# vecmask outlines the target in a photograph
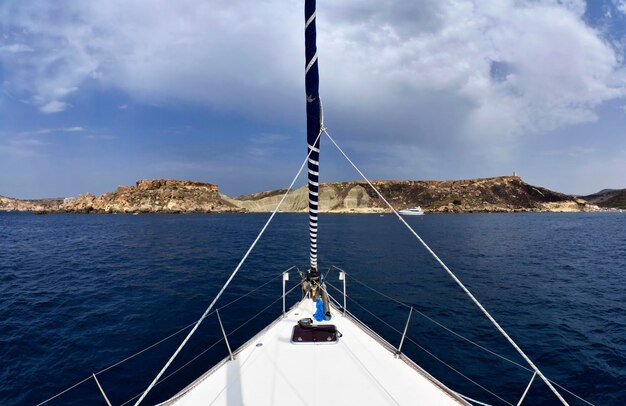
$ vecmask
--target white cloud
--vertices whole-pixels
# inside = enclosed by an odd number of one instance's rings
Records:
[[[614,4],[615,6],[621,13],[626,14],[626,0],[614,0]]]
[[[6,45],[0,45],[0,52],[17,53],[28,52],[32,52],[33,50],[32,48],[24,44],[16,43],[12,44]]]
[[[261,133],[249,138],[249,142],[254,144],[263,145],[268,145],[279,144],[284,142],[292,138],[289,135],[276,133]]]
[[[321,89],[327,111],[327,123],[351,137],[373,142],[413,143],[418,139],[423,148],[439,148],[453,140],[455,145],[500,148],[522,134],[542,134],[555,128],[596,120],[595,107],[608,100],[624,97],[626,82],[618,56],[602,37],[582,20],[586,3],[582,0],[509,0],[473,1],[467,0],[398,2],[390,0],[347,0],[340,3],[318,4]],[[209,3],[196,0],[164,1],[133,0],[100,2],[58,1],[44,6],[13,0],[0,10],[0,23],[22,29],[12,40],[24,42],[35,51],[4,59],[12,86],[31,95],[42,112],[53,113],[69,108],[68,97],[90,80],[124,92],[137,101],[152,104],[191,102],[271,121],[301,122],[303,106],[303,19],[300,1],[269,0],[261,2],[215,0]]]
[[[461,0],[440,3],[436,13],[444,23],[433,32],[420,32],[418,26],[408,38],[404,38],[395,27],[380,21],[376,2],[371,2],[370,17],[339,26],[335,31],[319,35],[330,45],[330,76],[340,77],[344,95],[337,95],[337,100],[352,104],[375,101],[380,106],[372,106],[372,111],[391,103],[406,117],[417,117],[415,131],[421,131],[419,123],[428,123],[438,118],[437,125],[445,128],[449,119],[462,123],[461,128],[452,128],[465,137],[483,137],[487,140],[524,133],[540,133],[566,125],[595,120],[594,107],[607,100],[624,96],[625,81],[618,77],[620,66],[612,48],[579,18],[582,9],[574,7],[575,11],[549,2],[524,2],[520,5],[511,1],[473,3]],[[494,62],[504,63],[510,68],[507,75],[494,80],[491,70]]]
[[[65,110],[67,108],[68,104],[64,102],[62,102],[58,100],[53,100],[51,101],[42,103],[39,108],[40,111],[47,114],[60,112]]]
[[[586,10],[586,0],[544,0],[543,3],[550,5],[561,5],[573,12],[578,16],[583,16]]]
[[[82,132],[86,130],[82,127],[78,126],[72,126],[74,127],[51,128],[42,128],[35,130],[22,131],[18,135],[22,137],[43,135],[52,134],[67,133]]]
[[[90,134],[85,136],[86,139],[95,140],[106,140],[104,141],[114,140],[118,138],[117,136],[108,134]]]
[[[26,137],[22,135],[14,136],[7,136],[3,134],[0,134],[0,155],[5,155],[9,157],[32,158],[40,155],[41,149],[47,144],[40,140],[35,138]]]
[[[570,158],[578,158],[592,154],[597,153],[596,149],[591,147],[575,146],[568,146],[563,149],[555,150],[547,150],[542,152],[541,155],[552,156],[566,156]]]

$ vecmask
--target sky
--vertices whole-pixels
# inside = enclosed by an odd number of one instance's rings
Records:
[[[100,194],[145,178],[179,178],[215,183],[229,196],[286,187],[306,155],[304,73],[303,0],[129,0],[87,1],[0,0],[0,195],[22,198],[63,197],[87,192]],[[326,128],[371,179],[461,179],[518,174],[527,182],[566,193],[585,195],[606,188],[626,188],[626,0],[332,0],[318,0],[317,14],[320,84]],[[358,176],[326,140],[322,138],[321,181],[355,180]]]

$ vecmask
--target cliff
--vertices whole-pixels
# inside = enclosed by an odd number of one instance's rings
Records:
[[[40,199],[28,200],[15,199],[2,196],[0,196],[0,211],[22,211],[45,212],[53,211],[57,210],[63,202],[63,198]]]
[[[171,213],[188,212],[238,212],[242,210],[221,199],[217,185],[199,182],[179,180],[138,180],[135,186],[119,186],[116,191],[107,193],[97,196],[90,194],[81,195],[75,198],[68,198],[59,206],[58,211],[68,212],[125,213],[144,213],[167,212]]]
[[[591,195],[586,196],[582,197],[589,202],[598,206],[605,208],[626,209],[626,189],[605,189],[601,191]]]
[[[267,212],[273,210],[284,193],[283,189],[232,198],[219,193],[218,186],[214,184],[180,180],[138,180],[134,186],[119,186],[117,190],[99,195],[87,194],[73,198],[34,200],[19,200],[0,197],[0,210],[26,210],[40,212],[115,213],[196,212]],[[583,199],[527,184],[515,176],[447,181],[373,181],[375,185],[396,209],[419,206],[430,212],[506,212],[529,211],[596,211],[599,207],[589,204]],[[388,212],[383,202],[365,182],[353,181],[320,184],[319,199],[321,212],[358,213]],[[308,194],[305,186],[291,192],[281,207],[282,212],[305,212],[308,207]]]
[[[447,181],[376,181],[372,182],[396,209],[420,206],[428,212],[477,212],[554,211],[592,211],[598,208],[589,205],[582,199],[527,184],[516,176],[506,176],[489,178]],[[365,182],[355,181],[353,182],[326,183],[320,184],[320,212],[382,212],[387,210],[382,201]],[[232,204],[250,211],[269,211],[273,209],[285,190],[240,196],[235,199],[222,196]],[[293,191],[280,208],[284,211],[305,211],[308,206],[308,195],[305,187]]]

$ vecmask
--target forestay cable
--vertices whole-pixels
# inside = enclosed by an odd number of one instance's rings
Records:
[[[171,377],[178,372],[196,360],[225,339],[222,337],[210,346],[178,368],[161,379],[155,386],[160,384]],[[228,338],[256,318],[269,309],[271,306],[276,304],[283,296],[281,295],[276,299],[260,311],[255,314],[254,316],[250,317],[243,323],[226,335]],[[141,392],[125,402],[119,406],[124,406],[129,403],[138,398],[143,392]],[[298,287],[301,285],[297,284],[284,294],[287,295],[294,291]]]
[[[96,373],[94,374],[97,376],[119,365],[128,361],[179,334],[185,330],[192,327],[196,322],[193,322],[162,339],[123,359],[112,364]],[[266,286],[282,275],[284,273],[296,268],[296,266],[292,266],[264,283],[238,297],[219,308],[221,310],[233,304]],[[44,401],[36,405],[40,406],[50,401],[66,392],[87,381],[92,377],[90,376],[77,383],[51,397]],[[139,394],[131,400],[135,399],[141,394]],[[211,315],[211,312],[207,317]]]
[[[482,350],[491,354],[513,365],[530,372],[534,372],[534,370],[513,360],[495,352],[475,342],[453,330],[422,312],[414,307],[413,308],[413,312],[417,313],[450,333]],[[330,267],[340,271],[341,271],[348,275],[352,280],[387,299],[392,301],[406,308],[410,308],[411,306],[392,297],[368,285],[361,281],[352,274],[347,272],[341,268],[334,265]],[[595,406],[594,404],[585,399],[551,379],[549,379],[551,383],[581,401],[591,406]],[[342,291],[327,281],[326,283],[342,295]],[[351,300],[356,301],[352,297]]]
[[[203,320],[212,309],[217,301],[221,296],[232,280],[244,263],[271,222],[300,175],[311,154],[312,150],[309,150],[307,155],[286,191],[267,221],[239,263],[235,269],[220,290],[217,295],[203,314],[168,361],[135,404],[135,406],[139,405],[149,392],[154,386],[195,332]],[[320,131],[316,140],[317,143],[323,132]]]
[[[478,348],[504,360],[518,367],[528,371],[533,372],[532,369],[515,361],[501,355],[475,342],[451,329],[426,314],[413,306],[413,311],[423,317],[457,337],[477,347]],[[335,266],[335,268],[347,274],[353,281],[378,294],[408,309],[411,306],[383,293],[376,289],[364,283],[351,274]]]
[[[500,332],[518,352],[537,374],[546,384],[564,405],[570,406],[556,389],[530,359],[525,353],[506,332],[469,290],[428,245],[416,232],[401,216],[389,202],[385,198],[381,193],[363,173],[353,162],[340,147],[331,136],[325,128],[321,131],[326,134],[329,139],[338,150],[351,165],[369,185],[407,228],[442,267],[462,289]]]
[[[453,371],[476,386],[511,406],[515,406],[509,402],[461,372],[430,352],[408,336],[405,338],[410,342]],[[401,335],[404,333],[393,326],[366,308],[356,300],[349,296],[346,296],[355,304],[392,330]],[[346,312],[353,318],[357,320],[362,324],[365,325],[365,323],[361,322],[352,312],[348,311]],[[339,306],[340,306],[339,302],[326,290],[326,292],[333,301]],[[339,289],[327,282],[327,284],[337,291],[339,294],[343,294]]]

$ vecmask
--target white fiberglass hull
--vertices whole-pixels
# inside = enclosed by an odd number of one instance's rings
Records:
[[[279,318],[237,350],[233,361],[225,359],[163,405],[310,405],[353,405],[357,404],[396,405],[469,405],[466,401],[432,377],[404,355],[396,358],[392,346],[350,315],[344,316],[332,307],[333,318],[329,323],[334,324],[342,335],[338,343],[331,345],[293,345],[290,340],[293,327],[299,319],[311,316],[315,309],[312,300],[304,299],[291,309],[284,318]]]

